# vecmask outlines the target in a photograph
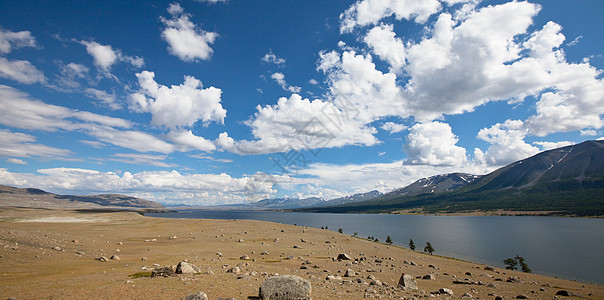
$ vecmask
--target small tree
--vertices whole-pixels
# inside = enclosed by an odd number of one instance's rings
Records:
[[[409,246],[409,247],[413,252],[416,248],[416,247],[412,239],[410,239]]]
[[[375,237],[374,242],[379,242],[379,240],[380,239],[376,238]]]
[[[434,251],[435,251],[430,242],[426,242],[426,245],[424,249],[424,252],[428,252],[431,256]]]
[[[343,233],[343,229],[341,228],[339,228],[338,231],[339,233]]]
[[[506,269],[512,270],[516,270],[518,262],[514,259],[512,258],[508,258],[503,261],[506,266]]]
[[[354,232],[353,237],[357,237],[358,236],[358,232]]]
[[[527,273],[531,273],[532,271],[525,262],[523,257],[521,257],[518,255],[514,258],[518,261],[519,265],[520,263],[521,271]]]
[[[386,243],[387,243],[391,245],[393,242],[390,236],[388,235],[386,239]]]

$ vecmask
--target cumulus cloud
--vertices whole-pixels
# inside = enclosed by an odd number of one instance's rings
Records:
[[[381,129],[385,130],[390,132],[390,134],[401,132],[407,129],[408,127],[402,124],[400,124],[392,122],[385,122],[381,127]]]
[[[553,142],[549,142],[546,141],[542,142],[534,142],[533,144],[540,146],[541,150],[544,151],[550,150],[567,146],[573,145],[576,143],[568,141]]]
[[[80,41],[80,43],[86,47],[86,51],[93,57],[94,63],[96,66],[105,72],[109,73],[112,65],[119,61],[126,62],[138,68],[142,67],[144,64],[144,60],[139,57],[133,57],[125,55],[119,50],[114,50],[111,45],[102,45],[94,41]]]
[[[228,151],[240,154],[254,154],[284,152],[291,150],[308,150],[349,145],[363,145],[368,146],[376,144],[378,140],[372,135],[377,131],[372,127],[365,126],[354,120],[347,117],[345,112],[335,106],[332,102],[305,99],[294,93],[290,98],[281,97],[276,105],[258,106],[257,111],[251,119],[245,123],[251,128],[255,140],[246,140],[236,141],[223,132],[216,141],[219,146]]]
[[[10,157],[12,158],[8,158],[6,161],[9,163],[23,165],[27,165],[27,162],[24,161],[20,159],[14,158]]]
[[[285,64],[286,60],[284,58],[280,58],[275,55],[271,50],[262,57],[261,60],[266,63],[270,63],[278,65],[282,65]]]
[[[373,52],[383,60],[389,63],[391,67],[391,72],[394,73],[399,74],[405,64],[405,47],[401,39],[396,37],[392,25],[385,25],[383,24],[373,28],[364,36],[364,42],[371,48]]]
[[[301,89],[300,87],[295,86],[291,86],[285,81],[285,77],[283,73],[278,72],[271,74],[271,78],[276,81],[283,90],[288,91],[294,93],[300,93]]]
[[[7,162],[19,164],[24,164],[24,161],[11,157],[30,157],[53,158],[65,157],[70,155],[71,151],[65,149],[61,149],[37,143],[35,137],[27,134],[9,131],[10,130],[0,129],[0,139],[3,143],[0,143],[0,156],[10,157]]]
[[[181,147],[180,151],[188,151],[192,149],[208,152],[216,150],[216,147],[213,142],[202,137],[194,135],[191,130],[178,130],[176,131],[172,131],[167,134],[166,138],[175,144]]]
[[[466,161],[466,150],[462,147],[457,146],[458,138],[452,132],[450,125],[442,122],[430,122],[432,123],[416,124],[409,129],[410,133],[407,137],[407,143],[405,146],[405,151],[409,157],[405,160],[405,164],[413,164],[441,166],[441,165],[448,166],[463,165]]]
[[[162,37],[169,45],[168,49],[171,54],[176,56],[186,62],[192,62],[200,60],[209,60],[213,52],[211,46],[214,42],[218,34],[214,32],[209,32],[205,31],[189,20],[191,15],[184,12],[184,9],[177,3],[171,3],[168,9],[171,19],[161,18],[162,23],[166,26],[162,33]]]
[[[238,203],[263,199],[276,192],[274,188],[278,182],[288,180],[280,176],[257,174],[235,177],[225,174],[184,174],[177,171],[147,171],[135,173],[127,172],[120,174],[113,172],[102,172],[88,169],[64,168],[38,169],[36,173],[16,173],[10,172],[6,169],[0,168],[0,183],[22,187],[28,187],[35,186],[50,191],[59,193],[96,192],[106,193],[107,192],[137,195],[144,195],[146,199],[160,201],[166,203],[184,203],[202,205],[221,203]],[[179,195],[201,193],[207,196],[194,199],[186,199],[178,197]],[[167,198],[163,198],[167,194],[172,195]]]
[[[10,79],[24,84],[43,83],[46,81],[45,77],[42,71],[39,70],[28,61],[22,60],[9,60],[3,57],[0,57],[0,77]]]
[[[221,90],[215,87],[203,88],[202,82],[191,76],[185,76],[185,82],[179,86],[174,85],[170,87],[159,84],[154,80],[154,72],[144,71],[136,74],[140,88],[139,92],[132,94],[130,98],[130,108],[137,112],[150,112],[152,115],[152,124],[169,128],[174,129],[192,126],[199,121],[205,125],[211,122],[223,123],[226,116],[226,111],[221,104]]]
[[[35,38],[32,36],[30,31],[23,31],[15,32],[7,30],[0,28],[0,53],[5,54],[10,53],[14,49],[24,47],[36,47],[37,45]]]
[[[344,33],[353,31],[356,27],[360,27],[377,24],[382,19],[394,15],[397,20],[407,19],[420,23],[426,22],[429,17],[441,9],[441,3],[437,0],[426,0],[422,1],[404,0],[359,0],[344,12],[340,16],[340,31]]]
[[[539,148],[532,146],[523,140],[529,132],[525,127],[523,122],[519,120],[508,120],[503,123],[498,123],[489,128],[485,128],[480,130],[476,137],[491,144],[485,153],[479,149],[475,149],[475,160],[479,163],[485,163],[492,166],[502,166],[528,157],[537,154],[540,150]]]

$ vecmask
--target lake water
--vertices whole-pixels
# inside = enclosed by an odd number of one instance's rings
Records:
[[[518,255],[522,256],[534,273],[593,283],[604,284],[604,219],[550,217],[506,216],[424,216],[368,214],[331,214],[254,211],[224,211],[187,210],[171,213],[154,213],[147,216],[175,218],[236,219],[259,220],[319,228],[326,226],[335,232],[341,227],[344,233],[351,235],[356,232],[361,237],[373,236],[384,242],[388,234],[396,245],[407,247],[411,238],[419,250],[423,250],[426,242],[430,241],[437,254],[485,264],[498,267],[505,267],[502,260]]]

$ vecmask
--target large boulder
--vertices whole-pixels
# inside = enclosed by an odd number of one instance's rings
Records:
[[[289,300],[293,299],[298,300],[311,300],[311,285],[309,281],[297,276],[289,275],[282,275],[268,278],[262,284],[259,289],[259,293],[260,299],[271,300]]]
[[[187,262],[182,261],[177,265],[176,272],[174,273],[181,274],[194,274],[201,273],[201,269],[198,267],[194,265]]]
[[[398,286],[407,288],[408,289],[418,289],[417,283],[416,282],[414,278],[410,275],[409,275],[402,273],[398,283]]]
[[[184,300],[208,300],[208,299],[207,295],[203,292],[198,292],[194,294],[191,294],[181,299]]]
[[[336,259],[339,260],[351,260],[350,256],[348,254],[344,253],[340,253],[337,257]]]

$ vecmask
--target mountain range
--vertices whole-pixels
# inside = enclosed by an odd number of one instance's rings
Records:
[[[460,173],[438,175],[418,180],[407,187],[401,188],[370,200],[333,206],[301,209],[303,211],[318,212],[390,212],[399,210],[420,209],[426,213],[490,210],[552,211],[552,214],[588,216],[586,215],[604,215],[604,141],[588,141],[578,144],[542,152],[534,156],[513,163],[482,176]]]
[[[85,196],[71,195],[60,195],[33,188],[18,188],[2,185],[0,185],[0,206],[28,207],[43,208],[81,208],[85,209],[114,207],[123,208],[144,208],[161,209],[165,207],[162,204],[155,202],[134,197],[116,194],[105,194]]]

